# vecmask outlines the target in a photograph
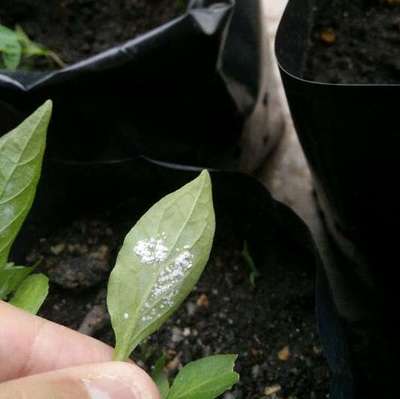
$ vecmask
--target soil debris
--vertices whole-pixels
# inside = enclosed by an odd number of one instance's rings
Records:
[[[400,84],[400,54],[399,50],[400,36],[400,0],[373,1],[357,0],[332,0],[315,2],[312,18],[314,24],[306,57],[306,64],[303,78],[314,81],[334,83],[385,84]]]
[[[278,353],[278,359],[282,361],[286,361],[289,360],[290,356],[290,350],[288,345],[285,345]]]

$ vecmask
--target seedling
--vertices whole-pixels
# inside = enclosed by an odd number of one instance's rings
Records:
[[[247,241],[244,241],[244,244],[243,249],[241,254],[246,266],[249,276],[249,280],[252,286],[253,286],[254,288],[256,279],[260,276],[260,274],[250,253],[249,250]]]
[[[16,128],[0,138],[0,299],[4,300],[9,299],[11,303],[33,313],[37,312],[47,295],[48,289],[48,278],[41,274],[32,274],[35,267],[16,266],[8,260],[11,247],[32,205],[40,175],[46,140],[46,134],[52,111],[52,103],[48,101]]]
[[[114,360],[127,360],[134,349],[165,322],[179,306],[191,291],[198,280],[209,258],[215,230],[215,219],[212,200],[211,182],[208,172],[203,171],[200,176],[177,191],[165,197],[157,203],[144,215],[127,235],[109,280],[107,303],[116,339],[116,345],[114,355]],[[163,399],[212,399],[220,395],[238,381],[238,374],[233,371],[236,355],[216,355],[190,363],[179,372],[171,387],[167,378],[163,371],[163,360],[157,361],[153,376],[160,389]]]
[[[65,64],[59,56],[55,52],[48,49],[43,46],[32,41],[20,26],[17,26],[14,31],[0,24],[0,68],[4,68],[10,70],[15,70],[20,66],[22,62],[34,57],[45,57],[53,61],[58,67],[63,68]]]

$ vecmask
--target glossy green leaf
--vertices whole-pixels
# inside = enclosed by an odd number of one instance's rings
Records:
[[[138,222],[126,237],[109,280],[107,303],[116,337],[115,360],[125,360],[139,343],[159,328],[178,307],[190,292],[198,280],[208,260],[212,245],[215,228],[215,219],[212,200],[211,180],[207,171],[203,171],[199,177],[175,192],[165,197],[151,208]]]
[[[31,207],[40,175],[46,139],[46,133],[52,110],[52,101],[48,101],[16,128],[0,138],[0,270],[5,267],[11,247]]]
[[[239,375],[233,371],[234,366],[237,355],[215,355],[198,360],[190,363],[180,370],[168,394],[168,399],[214,399],[228,390],[239,381]]]
[[[157,361],[151,374],[151,376],[154,382],[157,386],[160,394],[161,399],[166,399],[169,391],[170,387],[167,374],[165,371],[165,363],[166,363],[164,354]]]
[[[10,304],[14,305],[35,315],[43,303],[47,296],[49,287],[48,278],[42,274],[35,274],[28,277],[20,284],[11,300],[10,299]]]
[[[14,31],[0,24],[0,52],[4,65],[7,69],[14,70],[17,68],[20,62],[21,58],[22,49],[17,36]]]
[[[33,267],[14,266],[14,263],[8,263],[5,268],[0,270],[0,299],[7,299],[8,295],[15,291],[22,281],[28,277],[34,269]]]

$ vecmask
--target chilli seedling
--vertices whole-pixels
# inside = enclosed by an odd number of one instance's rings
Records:
[[[59,56],[53,51],[48,49],[42,45],[32,41],[20,26],[17,26],[14,31],[5,26],[0,24],[0,68],[4,68],[8,70],[15,70],[20,66],[22,62],[34,57],[46,57],[55,63],[58,67],[62,68],[66,65]]]
[[[114,360],[126,360],[137,345],[158,329],[170,317],[192,290],[204,269],[209,257],[212,246],[215,228],[215,219],[212,198],[211,180],[207,171],[203,171],[197,178],[172,194],[167,195],[157,203],[144,215],[127,235],[109,280],[107,303],[116,339],[116,345],[114,355]],[[171,387],[167,377],[163,372],[163,358],[156,364],[153,375],[163,399],[213,399],[232,387],[238,381],[239,375],[233,371],[236,355],[216,355],[192,362],[181,369]]]
[[[32,274],[35,268],[16,265],[8,261],[10,249],[32,205],[40,175],[46,140],[46,134],[52,111],[52,101],[48,101],[16,128],[0,138],[0,299],[5,300],[9,299],[10,303],[28,311],[32,313],[36,313],[46,297],[48,290],[48,278],[41,274]]]

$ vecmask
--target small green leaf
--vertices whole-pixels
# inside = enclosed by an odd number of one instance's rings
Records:
[[[153,380],[157,386],[160,394],[161,399],[166,399],[169,391],[170,387],[167,374],[164,369],[165,369],[165,366],[166,360],[164,355],[162,355],[157,361],[151,374],[151,376]]]
[[[66,65],[59,55],[53,51],[50,50],[42,45],[32,41],[20,25],[16,25],[15,32],[17,36],[22,49],[23,56],[27,58],[32,57],[46,57],[50,59],[60,68],[64,68]]]
[[[48,293],[48,286],[49,288],[48,278],[42,274],[35,274],[26,278],[19,286],[17,290],[12,298],[9,303],[33,314],[36,314],[46,298]]]
[[[14,263],[8,263],[4,269],[0,270],[0,299],[6,299],[7,296],[16,290],[20,283],[31,274],[34,269],[33,267],[14,266]]]
[[[178,307],[190,292],[198,280],[209,258],[215,229],[215,219],[212,201],[211,182],[208,172],[204,170],[199,177],[175,192],[165,197],[151,208],[138,222],[126,237],[109,280],[107,303],[116,337],[115,360],[125,360],[139,343],[159,328]]]
[[[233,369],[237,355],[215,355],[189,363],[179,372],[168,394],[168,399],[213,399],[230,389],[233,385],[239,381],[239,376]]]
[[[32,205],[40,175],[43,156],[45,147],[46,133],[52,110],[52,101],[48,101],[16,128],[0,138],[0,270],[5,267],[11,247]]]
[[[255,282],[256,280],[260,275],[260,273],[257,268],[253,259],[253,258],[250,253],[247,241],[245,241],[244,244],[242,252],[242,257],[249,272],[249,279],[252,286],[255,286]]]
[[[21,58],[22,49],[20,44],[16,33],[12,30],[0,24],[0,51],[4,65],[6,69],[15,70],[18,66],[20,62]]]
[[[15,29],[15,33],[22,48],[25,57],[38,56],[45,56],[46,54],[46,49],[32,41],[25,32],[20,25],[17,25]]]

